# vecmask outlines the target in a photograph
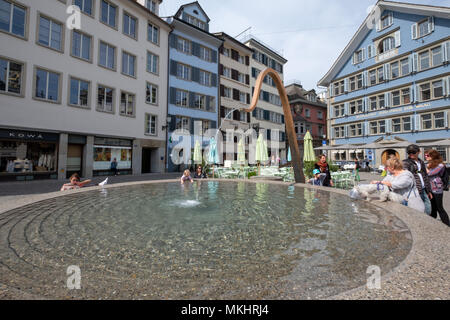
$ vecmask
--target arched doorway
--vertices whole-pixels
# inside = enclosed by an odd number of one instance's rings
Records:
[[[387,149],[382,153],[381,162],[382,160],[382,165],[385,165],[386,161],[388,160],[391,155],[394,155],[396,158],[400,159],[400,155],[399,154],[396,150],[392,149]]]

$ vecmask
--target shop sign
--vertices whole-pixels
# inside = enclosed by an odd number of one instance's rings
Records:
[[[52,141],[57,142],[59,139],[59,134],[49,133],[34,132],[28,131],[8,130],[0,129],[0,138],[12,139],[16,140],[37,141]]]

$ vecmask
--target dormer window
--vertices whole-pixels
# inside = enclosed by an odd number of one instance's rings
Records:
[[[356,51],[353,56],[353,64],[357,64],[363,62],[365,58],[365,49],[363,48]]]
[[[146,8],[154,13],[156,13],[156,2],[152,0],[146,0]]]
[[[391,36],[384,39],[379,43],[378,48],[378,54],[381,54],[389,51],[395,48],[395,41],[394,37]]]
[[[392,12],[381,17],[377,25],[377,31],[381,31],[389,27],[393,24],[393,17]]]
[[[412,39],[417,39],[425,36],[433,32],[434,30],[434,17],[430,17],[426,19],[412,25],[411,28],[411,33]]]
[[[207,29],[206,28],[206,23],[192,16],[185,13],[183,13],[187,18],[187,22],[203,30]]]

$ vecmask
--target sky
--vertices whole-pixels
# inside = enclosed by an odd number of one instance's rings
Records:
[[[367,9],[376,3],[376,0],[235,0],[199,0],[200,4],[210,19],[210,32],[224,32],[235,37],[246,29],[252,27],[249,32],[282,54],[288,61],[285,66],[284,73],[284,82],[295,80],[300,81],[305,89],[315,89],[319,92],[324,90],[317,87],[317,83],[326,73],[351,39],[368,14]],[[174,15],[181,5],[192,2],[188,0],[163,0],[160,9],[160,17]],[[407,3],[425,4],[450,7],[450,0],[400,0]],[[274,7],[274,2],[279,5]]]

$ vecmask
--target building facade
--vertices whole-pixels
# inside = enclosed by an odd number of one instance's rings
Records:
[[[328,110],[328,127],[331,145],[353,144],[360,145],[381,140],[396,140],[416,143],[437,141],[444,138],[449,138],[450,80],[450,8],[392,2],[378,1],[374,10],[378,10],[382,14],[372,23],[372,15],[368,16],[327,74],[317,84],[329,88]],[[379,166],[389,154],[397,154],[402,158],[406,156],[404,149],[389,150],[388,149],[367,150],[359,155],[348,152],[340,152],[333,155],[334,160],[351,160],[356,158],[367,157],[373,165]],[[448,162],[449,156],[448,148],[437,148]]]
[[[250,105],[251,92],[250,79],[250,62],[252,51],[250,48],[225,33],[222,32],[214,34],[225,42],[219,49],[220,100],[220,112],[219,116],[220,120],[219,124],[225,145],[223,149],[223,159],[233,161],[237,160],[237,140],[243,138],[246,146],[246,159],[248,159],[248,147],[249,137],[245,134],[251,127],[250,123],[251,117],[250,113],[238,109],[247,109]],[[233,142],[228,144],[227,142]]]
[[[263,82],[257,107],[253,111],[251,117],[251,124],[258,132],[261,131],[265,136],[269,150],[269,157],[279,157],[285,160],[287,155],[284,115],[280,97],[278,91],[274,82],[270,76],[266,76]],[[260,72],[267,68],[271,68],[278,72],[279,77],[283,80],[283,70],[284,66],[288,61],[274,50],[270,48],[261,41],[252,36],[248,38],[242,41],[246,45],[253,50],[252,58],[250,62],[251,71],[250,84],[252,88],[252,94],[254,94],[254,88],[256,80]]]
[[[64,179],[72,173],[77,172],[86,177],[109,174],[111,161],[116,157],[120,173],[137,174],[145,172],[163,172],[166,135],[162,125],[166,123],[167,95],[167,71],[168,66],[167,49],[170,26],[156,15],[160,1],[156,1],[155,14],[137,2],[130,0],[70,0],[64,1],[0,0],[1,21],[0,26],[0,166],[0,179],[30,180],[40,178],[55,178]],[[77,4],[81,10],[80,29],[66,28],[67,6]]]
[[[167,20],[174,30],[170,33],[169,48],[169,101],[168,108],[169,130],[167,167],[169,171],[180,171],[186,167],[186,162],[191,160],[190,150],[184,151],[176,148],[184,137],[171,136],[175,130],[184,130],[190,134],[190,144],[194,149],[194,143],[199,140],[204,148],[209,141],[209,137],[203,135],[210,129],[217,128],[218,118],[219,85],[218,72],[219,65],[218,60],[218,50],[223,41],[209,32],[209,18],[203,10],[198,2],[193,2],[180,7],[176,14]],[[178,159],[184,159],[181,164]]]
[[[297,140],[300,150],[303,150],[304,136],[308,130],[313,138],[313,146],[314,148],[322,146],[323,142],[327,140],[327,128],[326,124],[327,120],[327,107],[326,103],[320,100],[314,89],[306,91],[298,81],[295,81],[285,87],[288,96],[294,123],[295,132],[297,136]],[[319,151],[316,151],[318,156]]]

